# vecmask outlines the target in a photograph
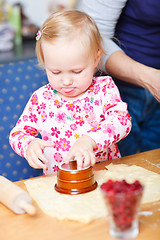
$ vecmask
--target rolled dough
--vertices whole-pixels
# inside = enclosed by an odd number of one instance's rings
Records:
[[[103,218],[107,217],[107,211],[100,188],[99,186],[104,182],[109,179],[118,180],[125,179],[130,183],[137,179],[141,181],[144,186],[144,192],[142,200],[142,203],[145,203],[160,200],[160,175],[153,172],[137,166],[136,165],[128,166],[124,164],[120,164],[116,165],[111,164],[107,166],[108,171],[104,170],[94,172],[95,178],[99,185],[98,188],[91,192],[83,194],[77,195],[69,195],[61,194],[55,191],[54,188],[57,178],[56,176],[50,176],[42,177],[25,181],[27,189],[31,196],[37,203],[42,210],[44,212],[50,216],[56,218],[60,220],[73,220],[81,222],[86,223],[99,218]]]

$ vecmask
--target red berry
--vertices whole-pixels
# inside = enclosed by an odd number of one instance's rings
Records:
[[[135,216],[135,212],[137,211],[137,207],[139,207],[139,203],[142,195],[143,187],[139,181],[137,179],[134,183],[130,184],[125,181],[127,180],[117,181],[113,181],[111,179],[101,185],[101,188],[105,194],[104,195],[106,199],[107,204],[110,206],[115,224],[119,228],[123,231],[131,227],[133,221]]]

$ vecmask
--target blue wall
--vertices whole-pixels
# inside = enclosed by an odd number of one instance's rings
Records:
[[[35,90],[48,82],[45,72],[36,65],[38,64],[36,59],[29,59],[24,61],[11,62],[6,64],[0,64],[0,174],[6,177],[12,181],[16,181],[28,178],[37,176],[42,174],[42,170],[36,169],[31,168],[28,164],[26,160],[15,153],[12,149],[9,143],[9,135],[11,130],[15,125],[23,110],[27,102],[31,95]]]

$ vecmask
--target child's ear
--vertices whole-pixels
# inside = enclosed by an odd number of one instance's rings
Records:
[[[97,54],[95,58],[95,66],[96,68],[100,60],[102,55],[102,51],[98,49]]]

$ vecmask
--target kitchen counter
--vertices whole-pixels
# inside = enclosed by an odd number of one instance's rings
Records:
[[[83,224],[78,222],[70,221],[60,221],[56,219],[50,217],[43,213],[39,207],[33,202],[37,209],[37,213],[34,217],[27,214],[17,215],[7,208],[0,203],[0,240],[42,240],[40,239],[49,240],[74,240],[110,240],[114,239],[109,235],[109,225],[107,220],[103,219],[99,219],[92,222],[88,224]],[[140,214],[139,220],[140,224],[140,232],[136,240],[160,240],[160,201],[141,205],[141,212],[146,214]],[[155,172],[160,174],[160,149],[154,150],[129,156],[121,158],[120,159],[96,164],[94,168],[98,170],[104,169],[104,167],[112,162],[117,164],[121,163],[131,165],[135,164],[144,168]],[[25,189],[24,181],[20,181],[15,183]]]
[[[35,40],[28,40],[30,41],[25,41],[20,45],[19,46],[15,46],[11,51],[6,51],[4,52],[0,51],[0,64],[6,64],[4,63],[14,62],[16,61],[29,59],[37,57],[36,56],[35,51],[35,47],[36,43]]]

